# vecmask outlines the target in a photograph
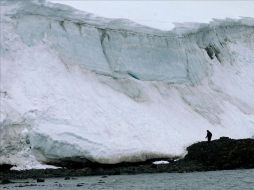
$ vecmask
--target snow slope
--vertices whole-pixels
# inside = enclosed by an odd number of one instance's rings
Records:
[[[215,20],[209,24],[194,24],[180,25],[172,31],[161,31],[143,26],[124,19],[114,20],[97,17],[91,14],[79,11],[67,6],[36,0],[1,0],[1,42],[0,123],[0,163],[16,164],[18,169],[45,167],[42,163],[54,162],[63,159],[81,161],[89,160],[101,163],[118,163],[124,161],[132,162],[145,160],[149,158],[158,158],[185,155],[185,147],[197,141],[204,140],[207,128],[214,133],[214,139],[225,135],[234,138],[254,137],[254,18],[245,18],[238,20]]]

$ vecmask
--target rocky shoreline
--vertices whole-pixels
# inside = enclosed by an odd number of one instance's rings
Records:
[[[68,168],[50,169],[40,170],[36,169],[23,171],[17,171],[9,170],[10,166],[6,165],[0,166],[0,180],[4,183],[11,182],[11,180],[20,179],[26,179],[30,178],[37,179],[63,177],[67,179],[73,177],[85,176],[100,175],[104,176],[109,175],[134,174],[147,173],[155,173],[166,172],[170,173],[177,172],[211,171],[214,170],[241,169],[247,169],[254,168],[254,139],[244,139],[236,140],[225,137],[209,142],[199,142],[187,147],[188,153],[183,159],[176,160],[172,159],[162,159],[168,162],[167,164],[153,164],[154,160],[138,163],[124,163],[113,165],[90,164],[81,168]]]

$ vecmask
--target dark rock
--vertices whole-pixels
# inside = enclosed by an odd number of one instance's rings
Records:
[[[115,171],[114,170],[113,175],[120,175],[121,174],[120,171]]]
[[[72,169],[80,169],[93,165],[93,163],[85,158],[81,157],[67,157],[65,158],[64,158],[56,160],[50,160],[45,164],[53,165],[65,168]]]
[[[224,140],[222,141],[230,140],[230,138],[228,137],[220,137],[219,141],[220,140]]]
[[[40,183],[45,182],[45,179],[39,178],[37,179],[37,183]]]
[[[70,177],[68,176],[63,179],[65,180],[70,180]]]
[[[79,187],[84,186],[84,183],[80,183],[75,186]]]
[[[107,178],[109,176],[103,175],[105,176],[101,176],[101,178]]]
[[[8,179],[3,179],[1,182],[1,184],[7,184],[14,183]]]
[[[8,171],[15,165],[7,164],[3,164],[1,165],[0,166],[0,172],[3,171]]]
[[[222,137],[218,140],[214,140],[209,143],[205,142],[201,142],[194,144],[187,148],[188,153],[183,160],[188,161],[194,161],[203,165],[208,168],[212,168],[218,170],[226,169],[249,168],[254,168],[254,139],[243,139],[237,140],[231,139],[227,137]]]

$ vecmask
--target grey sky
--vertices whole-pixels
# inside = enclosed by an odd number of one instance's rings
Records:
[[[161,29],[168,30],[173,28],[173,22],[209,22],[213,18],[224,18],[228,17],[233,18],[239,18],[239,16],[250,17],[254,17],[254,1],[97,1],[67,0],[49,0],[52,2],[67,4],[79,9],[96,14],[96,15],[111,18],[126,18],[132,20],[141,24]]]

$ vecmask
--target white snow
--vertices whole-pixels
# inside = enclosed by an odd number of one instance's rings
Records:
[[[134,162],[154,158],[171,157],[184,155],[186,146],[205,139],[207,128],[213,133],[213,137],[228,136],[232,138],[246,138],[254,136],[254,54],[254,31],[252,19],[217,21],[191,29],[172,32],[164,32],[134,24],[129,21],[104,19],[63,6],[36,1],[16,1],[1,1],[1,76],[0,95],[1,99],[0,120],[0,163],[16,164],[18,169],[44,167],[41,163],[66,158],[83,158],[102,163],[118,163],[124,161]],[[207,46],[214,53],[212,60],[206,51]]]
[[[168,161],[164,161],[162,160],[160,161],[155,161],[152,163],[156,165],[169,164],[169,162]]]

